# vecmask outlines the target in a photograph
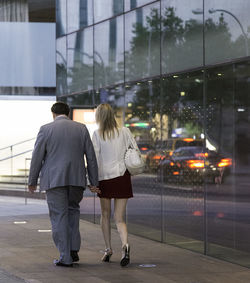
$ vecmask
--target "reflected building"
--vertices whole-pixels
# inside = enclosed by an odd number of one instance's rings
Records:
[[[250,167],[250,118],[249,114],[250,94],[250,59],[249,55],[250,39],[250,19],[248,15],[250,4],[249,0],[209,0],[163,0],[159,1],[145,0],[79,0],[75,1],[57,0],[56,10],[57,14],[57,98],[70,104],[72,110],[80,114],[79,109],[89,111],[104,102],[110,103],[115,110],[120,125],[129,127],[136,139],[147,164],[147,171],[142,175],[133,177],[135,199],[128,205],[127,220],[129,229],[132,233],[238,263],[249,267],[250,251],[250,230],[249,226],[250,212],[249,203]],[[186,165],[180,170],[183,163],[174,164],[172,172],[179,178],[171,178],[164,168],[171,166],[172,155],[176,156],[178,152],[185,155],[181,160],[187,160]],[[204,149],[189,159],[186,148],[180,151],[180,147],[195,145],[195,141]],[[181,177],[188,172],[185,166],[202,173],[203,178],[197,182],[192,178],[192,174]],[[82,218],[98,221],[98,201],[91,217],[83,213]],[[216,172],[209,177],[205,175],[208,169]],[[205,155],[210,153],[217,158],[216,162]],[[169,166],[161,165],[169,162]]]

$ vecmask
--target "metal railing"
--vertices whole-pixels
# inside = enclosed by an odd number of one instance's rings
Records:
[[[28,147],[30,147],[30,145],[25,145],[27,143],[31,141],[35,140],[35,138],[31,138],[26,140],[12,144],[8,146],[1,148],[0,147],[1,156],[0,163],[6,161],[10,160],[10,180],[7,182],[10,184],[14,184],[13,182],[13,178],[16,177],[12,174],[14,173],[13,167],[13,162],[17,157],[24,156],[25,161],[24,168],[24,184],[23,182],[24,188],[24,194],[25,204],[27,204],[28,192],[28,166],[28,161],[32,159],[30,158],[25,157],[25,154],[32,152],[33,149],[22,150],[22,152],[20,148],[18,153],[17,149],[15,154],[14,149],[18,146],[23,144]],[[7,154],[2,152],[7,150]],[[3,155],[8,155],[4,158]],[[4,175],[2,175],[2,177],[7,177]]]
[[[18,156],[23,155],[27,153],[32,151],[32,149],[27,150],[16,154],[13,154],[13,150],[16,146],[24,144],[30,141],[35,140],[35,138],[31,138],[26,140],[7,146],[2,148],[0,148],[0,152],[1,151],[5,150],[10,149],[10,155],[4,158],[2,158],[1,157],[0,162],[8,160],[12,161],[11,162],[10,167],[10,174],[13,175],[13,159]]]
[[[32,149],[25,151],[17,154],[6,157],[7,158],[0,159],[0,162],[3,161],[10,159],[12,159],[16,157],[24,154],[32,151]]]
[[[31,161],[31,158],[25,158],[25,193],[24,191],[25,197],[25,205],[27,205],[27,201],[28,195],[27,197],[28,191],[28,176],[27,172],[28,168],[27,163]]]

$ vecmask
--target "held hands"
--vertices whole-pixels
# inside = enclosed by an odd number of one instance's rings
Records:
[[[30,193],[34,193],[35,190],[36,192],[37,186],[35,185],[30,185],[29,184],[28,189]]]
[[[100,194],[101,192],[101,191],[98,187],[94,186],[88,185],[89,188],[92,193],[96,193]]]

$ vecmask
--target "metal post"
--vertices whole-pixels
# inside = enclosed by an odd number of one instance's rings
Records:
[[[96,224],[96,217],[95,210],[96,212],[95,205],[96,196],[94,193],[94,199],[93,197],[94,201],[94,216],[93,214],[94,218],[94,224]]]
[[[13,147],[11,144],[10,148],[11,154],[11,179],[13,176]]]
[[[27,177],[27,158],[25,158],[25,189],[24,193],[25,197],[25,205],[27,205],[27,188],[28,184]]]
[[[25,205],[27,205],[27,203],[28,195],[27,197],[28,191],[27,192],[28,185],[28,176],[27,172],[28,170],[27,161],[31,160],[31,158],[25,158],[25,187],[24,191],[25,197]]]

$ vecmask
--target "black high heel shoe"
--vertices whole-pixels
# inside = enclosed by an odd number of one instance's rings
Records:
[[[127,244],[123,246],[122,251],[122,257],[120,263],[121,266],[123,267],[129,264],[130,262],[130,248],[129,244]]]
[[[111,249],[110,248],[106,248],[108,249],[105,249],[105,252],[101,260],[104,262],[110,262],[110,259],[112,255],[113,254]]]

